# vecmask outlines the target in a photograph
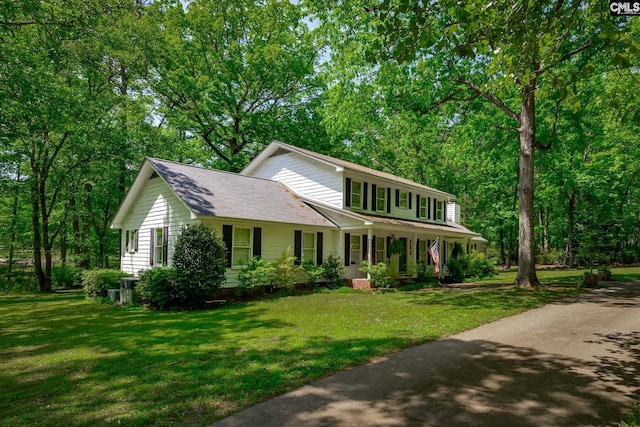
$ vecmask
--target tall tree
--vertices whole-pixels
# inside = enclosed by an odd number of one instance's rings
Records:
[[[146,48],[150,65],[149,82],[172,126],[199,137],[205,146],[213,151],[214,166],[235,170],[240,169],[277,134],[284,116],[290,117],[300,104],[315,96],[316,84],[313,80],[317,51],[311,41],[298,4],[283,0],[193,0],[185,4],[179,1],[164,1],[155,3],[155,13],[150,15],[149,35]]]
[[[373,7],[364,5],[348,23],[359,26],[370,35],[372,29],[379,37],[369,36],[375,57],[387,60],[391,58],[401,61],[419,61],[437,54],[445,54],[448,68],[438,76],[437,84],[444,85],[456,84],[456,88],[436,103],[441,103],[464,91],[476,96],[505,114],[512,123],[510,127],[517,135],[519,146],[518,200],[519,204],[519,227],[518,274],[516,281],[520,286],[529,287],[538,283],[535,270],[534,199],[534,153],[536,149],[548,149],[553,143],[555,122],[551,122],[549,131],[542,131],[537,123],[536,103],[541,95],[560,101],[566,96],[566,88],[593,70],[590,60],[596,54],[608,55],[621,65],[628,61],[624,51],[633,48],[632,40],[623,28],[629,21],[611,21],[607,1],[590,2],[557,0],[512,2],[501,0],[488,3],[482,0],[469,1],[445,0],[430,2],[416,2],[408,0],[388,0]],[[620,50],[614,55],[610,49],[614,45]],[[549,140],[542,141],[542,134],[549,135]],[[329,13],[329,19],[340,15]]]

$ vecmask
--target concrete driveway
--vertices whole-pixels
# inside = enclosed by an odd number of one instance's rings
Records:
[[[218,422],[215,426],[585,426],[616,425],[631,408],[633,394],[640,386],[640,281],[630,282],[608,282],[608,287],[599,289],[514,316],[438,341],[405,350],[365,365],[341,372],[248,409]]]

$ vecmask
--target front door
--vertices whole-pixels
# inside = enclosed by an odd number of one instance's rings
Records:
[[[405,238],[401,238],[399,239],[402,243],[402,251],[400,255],[399,256],[399,273],[406,273],[407,269],[407,239]]]

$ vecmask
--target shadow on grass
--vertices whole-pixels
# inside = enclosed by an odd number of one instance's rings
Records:
[[[113,423],[131,425],[177,424],[182,425],[202,425],[249,405],[303,383],[357,363],[365,363],[373,355],[383,354],[410,342],[403,339],[369,339],[335,340],[319,337],[297,342],[286,332],[297,325],[264,316],[265,309],[245,304],[198,312],[151,312],[141,309],[96,305],[75,294],[0,300],[0,425],[92,425]]]

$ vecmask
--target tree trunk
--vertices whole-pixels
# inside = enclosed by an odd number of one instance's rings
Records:
[[[18,196],[17,193],[14,198],[12,210],[12,215],[10,237],[9,254],[8,263],[7,280],[10,282],[12,278],[12,272],[14,260],[15,247],[16,239],[17,217],[18,205]],[[20,177],[18,172],[18,174],[18,180]]]
[[[42,291],[46,291],[45,275],[42,266],[42,239],[40,231],[40,217],[38,195],[37,173],[35,173],[33,179],[31,191],[32,203],[32,216],[33,238],[34,267],[40,290]]]
[[[520,145],[519,168],[519,185],[518,189],[519,201],[519,238],[518,261],[518,273],[515,283],[521,287],[529,288],[539,284],[535,268],[535,234],[534,223],[535,219],[534,204],[534,160],[535,138],[535,96],[536,84],[535,79],[523,89],[523,99],[521,107],[519,129]]]
[[[569,199],[568,220],[568,231],[567,252],[568,264],[569,268],[574,268],[574,253],[573,249],[574,235],[575,213],[575,208],[577,195],[575,191],[571,191]]]

